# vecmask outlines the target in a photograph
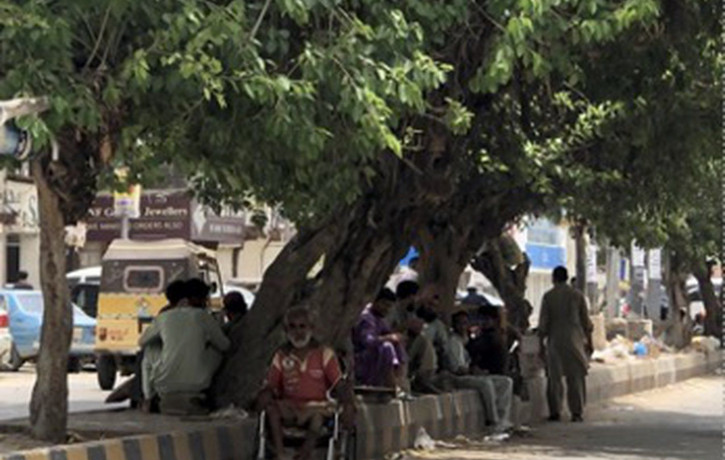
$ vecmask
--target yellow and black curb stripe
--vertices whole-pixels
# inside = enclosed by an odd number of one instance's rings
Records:
[[[359,413],[357,437],[357,459],[367,459],[382,458],[388,453],[400,451],[412,447],[418,431],[421,426],[435,439],[454,437],[459,434],[470,435],[482,432],[485,423],[483,407],[478,394],[474,391],[459,391],[459,392],[421,397],[409,402],[395,401],[386,405],[364,405]]]
[[[356,440],[356,458],[360,460],[383,458],[386,454],[411,448],[419,429],[423,427],[433,438],[440,439],[481,433],[485,424],[485,415],[480,397],[473,391],[461,391],[453,393],[420,397],[410,402],[394,401],[388,404],[361,406],[358,414]],[[254,458],[257,432],[256,423],[210,423],[209,428],[156,435],[142,435],[0,455],[0,460],[248,460]],[[720,365],[721,353],[708,356],[700,354],[680,355],[662,358],[655,365],[651,362],[628,362],[621,365],[595,368],[590,373],[587,384],[594,403],[634,391],[653,388],[711,372]],[[533,418],[545,413],[544,378],[536,378],[538,391],[532,395],[531,410]],[[648,388],[633,388],[635,379]]]
[[[0,455],[0,460],[245,460],[251,458],[254,444],[254,431],[246,424],[216,426],[208,429],[157,435],[142,435],[54,447]]]

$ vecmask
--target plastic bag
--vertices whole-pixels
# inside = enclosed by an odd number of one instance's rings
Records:
[[[424,427],[421,426],[418,430],[414,443],[414,448],[421,450],[431,450],[435,449],[435,442],[430,436],[427,432]]]

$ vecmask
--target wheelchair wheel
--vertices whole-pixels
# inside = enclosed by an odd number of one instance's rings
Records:
[[[335,447],[335,460],[355,460],[356,456],[356,437],[355,433],[342,431],[340,434]]]

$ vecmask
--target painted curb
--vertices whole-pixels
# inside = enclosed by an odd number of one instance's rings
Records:
[[[246,460],[254,458],[256,428],[254,423],[229,423],[213,422],[208,429],[184,431],[155,435],[139,435],[0,455],[0,460]],[[474,435],[482,432],[484,425],[484,411],[477,393],[473,391],[460,391],[454,393],[424,396],[408,402],[396,401],[384,404],[362,406],[358,414],[356,452],[358,459],[382,458],[387,454],[412,447],[418,430],[423,427],[433,439],[451,438],[460,435]],[[588,404],[594,403],[631,393],[658,388],[712,372],[721,367],[722,353],[718,351],[706,355],[701,353],[684,355],[662,356],[655,360],[641,360],[594,367],[587,378]],[[522,410],[527,413],[522,419],[536,420],[546,415],[545,382],[543,376],[529,379],[531,399]]]
[[[47,448],[36,449],[27,451],[0,455],[0,460],[245,460],[253,457],[253,443],[255,430],[247,424],[216,424],[208,429],[176,432],[156,435],[140,435]]]

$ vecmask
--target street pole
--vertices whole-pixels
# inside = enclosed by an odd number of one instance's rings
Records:
[[[631,249],[631,283],[629,296],[631,311],[640,317],[644,317],[644,301],[645,277],[645,251],[639,247],[633,241]]]
[[[619,299],[619,275],[621,260],[619,250],[611,246],[608,246],[607,251],[606,285],[606,310],[607,318],[611,319],[616,317],[618,313]]]
[[[129,240],[130,226],[130,219],[128,215],[123,213],[121,221],[121,238],[125,240]]]
[[[646,295],[646,300],[647,310],[649,314],[649,318],[656,322],[660,322],[660,311],[662,303],[661,284],[662,276],[661,249],[653,249],[648,251],[647,255],[648,273],[648,279]]]

